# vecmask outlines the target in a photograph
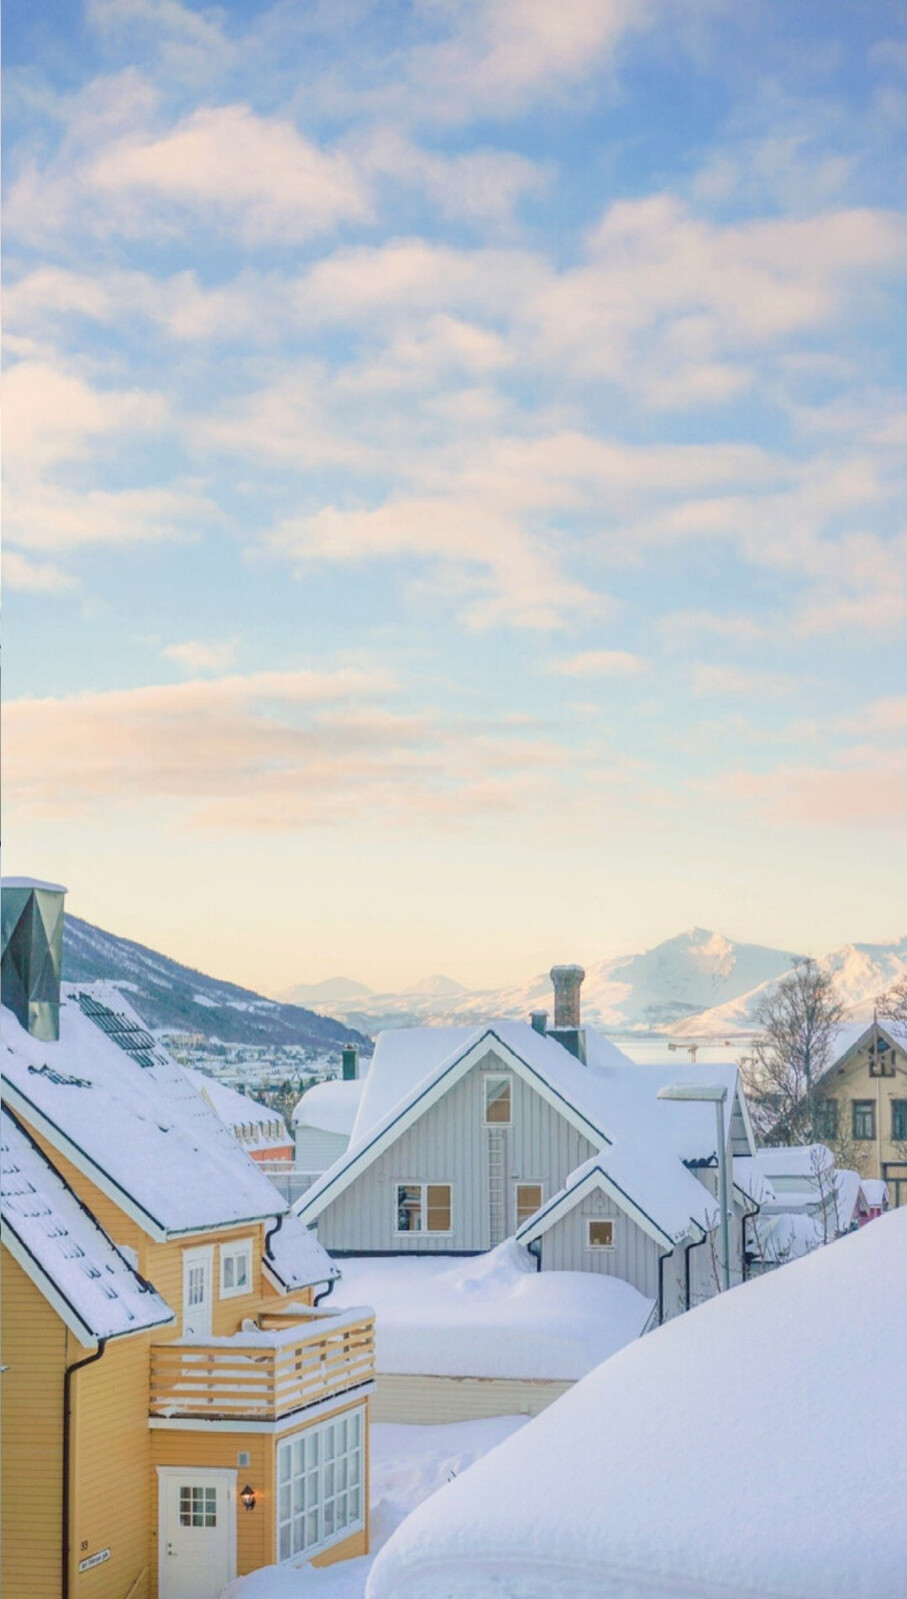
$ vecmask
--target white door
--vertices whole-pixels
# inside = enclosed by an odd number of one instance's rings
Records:
[[[212,1313],[213,1245],[183,1250],[183,1307],[182,1336],[210,1337],[211,1333]]]
[[[235,1510],[236,1476],[235,1471],[159,1468],[159,1599],[217,1599],[223,1587],[235,1574]]]

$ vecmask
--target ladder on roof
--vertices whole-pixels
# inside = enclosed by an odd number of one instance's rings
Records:
[[[489,1239],[492,1248],[501,1243],[507,1235],[506,1223],[505,1168],[505,1132],[503,1128],[488,1127],[488,1137]]]

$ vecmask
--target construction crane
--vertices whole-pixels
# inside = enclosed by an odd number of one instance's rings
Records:
[[[729,1048],[736,1044],[751,1043],[754,1036],[752,1032],[723,1035],[708,1035],[694,1036],[678,1041],[670,1041],[666,1047],[672,1052],[687,1051],[690,1056],[691,1063],[696,1063],[698,1049],[703,1048]]]

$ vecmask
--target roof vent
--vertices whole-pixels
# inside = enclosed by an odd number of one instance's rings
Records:
[[[359,1077],[358,1056],[358,1046],[354,1044],[343,1045],[342,1052],[342,1077],[344,1081],[355,1080]]]
[[[28,1032],[41,1041],[52,1042],[59,1040],[59,1012],[65,889],[61,886],[26,878],[7,878],[2,881],[2,964],[0,968],[2,1003],[10,1009]]]
[[[531,1012],[530,1017],[531,1027],[538,1033],[542,1035],[547,1034],[548,1026],[548,1011],[541,1010]]]

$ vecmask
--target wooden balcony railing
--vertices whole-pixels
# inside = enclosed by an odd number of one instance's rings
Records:
[[[261,1329],[208,1340],[182,1339],[151,1347],[150,1414],[156,1417],[190,1417],[208,1420],[239,1419],[273,1420],[369,1381],[374,1375],[374,1319],[370,1311],[355,1309],[340,1312],[304,1311],[301,1307],[293,1312],[263,1314],[259,1319]]]

